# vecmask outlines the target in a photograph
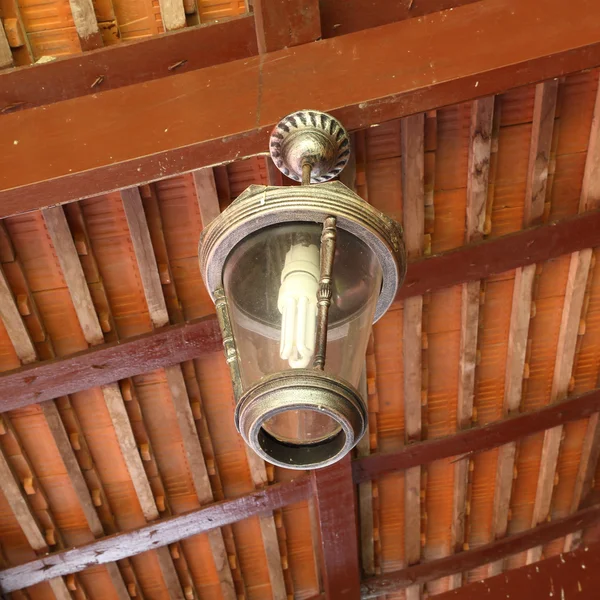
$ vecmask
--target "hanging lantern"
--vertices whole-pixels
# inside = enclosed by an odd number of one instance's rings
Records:
[[[329,181],[340,173],[350,157],[350,141],[345,128],[332,116],[315,111],[299,111],[283,119],[271,134],[270,149],[274,163],[287,176],[303,185],[281,187],[252,185],[202,232],[199,251],[202,276],[216,306],[236,401],[235,422],[243,438],[261,457],[273,464],[294,469],[312,469],[332,464],[349,452],[365,433],[367,422],[366,399],[357,391],[372,323],[387,311],[405,274],[406,263],[401,226],[372,207],[339,181]]]

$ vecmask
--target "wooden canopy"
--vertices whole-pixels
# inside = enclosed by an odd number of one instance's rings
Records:
[[[0,0],[0,275],[0,592],[14,599],[327,600],[453,598],[531,598],[531,588],[591,597],[599,582],[600,453],[600,272],[595,267],[600,238],[600,4],[594,0],[256,0],[252,3],[210,0]],[[212,304],[200,278],[196,249],[201,229],[251,184],[287,185],[266,154],[269,131],[283,115],[306,107],[333,113],[352,131],[353,159],[341,179],[374,206],[403,223],[410,261],[407,277],[391,309],[374,327],[365,362],[363,392],[368,399],[370,429],[351,457],[328,469],[303,474],[266,465],[246,448],[233,423],[233,395]]]

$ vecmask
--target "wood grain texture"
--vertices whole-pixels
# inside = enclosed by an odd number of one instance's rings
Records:
[[[194,171],[193,176],[202,224],[204,228],[220,214],[220,210],[213,169],[211,167]]]
[[[583,249],[598,246],[600,242],[600,211],[592,211],[567,219],[523,230],[519,232],[479,242],[440,254],[410,262],[403,286],[399,289],[396,299],[401,300],[414,295],[418,295],[474,280],[482,279],[520,267],[548,260]]]
[[[162,20],[166,31],[173,31],[184,28],[186,25],[186,19],[183,0],[159,0],[159,3]]]
[[[85,51],[103,47],[103,40],[98,25],[92,0],[69,0],[69,3],[75,26],[82,50]]]
[[[535,546],[544,544],[564,536],[569,533],[597,522],[600,518],[600,506],[593,506],[562,519],[547,523],[521,533],[506,537],[475,549],[411,567],[392,573],[365,580],[361,587],[363,600],[375,598],[399,591],[417,583],[425,583],[461,571],[467,571],[523,551]]]
[[[116,44],[93,53],[66,57],[53,62],[36,65],[31,69],[19,69],[0,75],[0,111],[12,106],[15,110],[48,104],[156,79],[239,59],[244,59],[257,54],[253,16],[244,16],[229,20],[186,29],[168,36],[158,36],[125,44]],[[173,70],[168,68],[182,61],[186,62]],[[104,77],[101,82],[92,87],[99,77]],[[72,77],[74,70],[78,71],[78,77]]]
[[[137,188],[121,192],[126,218],[128,223],[150,317],[154,327],[160,327],[168,324],[168,314],[149,228],[140,194]],[[196,494],[201,505],[212,503],[214,499],[206,465],[199,439],[181,366],[177,364],[165,368],[166,379],[176,416],[186,458]],[[217,530],[208,535],[224,599],[235,600],[235,588],[221,531]],[[166,585],[176,586],[172,571],[172,562],[168,553],[160,560]]]
[[[114,561],[172,543],[176,541],[279,508],[306,499],[311,491],[310,476],[301,476],[285,484],[276,484],[235,499],[223,501],[188,513],[148,524],[141,528],[125,533],[114,535],[77,548],[52,554],[19,566],[0,571],[0,589],[5,592],[14,591],[58,576],[80,571],[90,566]]]
[[[0,267],[0,316],[17,355],[23,364],[28,364],[34,362],[37,358],[36,351],[28,331],[23,322],[13,295],[2,269]]]
[[[3,394],[0,400],[1,412],[99,386],[195,358],[206,352],[212,353],[222,350],[219,328],[215,317],[211,316],[179,325],[169,326],[156,331],[83,351],[65,358],[54,359],[26,366],[0,374],[3,385]],[[0,297],[2,287],[0,278]]]
[[[523,223],[525,227],[537,224],[541,221],[544,210],[551,147],[556,109],[558,84],[555,80],[536,85],[526,188]],[[509,415],[518,410],[521,403],[523,378],[531,313],[533,285],[536,269],[536,265],[532,264],[516,269],[515,274],[510,321],[505,376],[505,388],[503,404],[503,415]],[[497,538],[506,535],[513,482],[513,475],[516,453],[516,443],[511,443],[499,449],[492,521],[492,537]],[[490,566],[490,575],[498,574],[502,569],[502,563],[497,563]]]
[[[355,493],[352,477],[350,457],[346,457],[331,467],[312,471],[311,476],[319,519],[324,588],[327,600],[360,600],[360,569],[358,557]]]
[[[69,226],[62,207],[58,206],[46,209],[42,213],[68,288],[80,324],[86,341],[91,345],[96,345],[104,342],[104,337],[85,277]]]
[[[424,114],[421,113],[401,120],[401,155],[403,211],[403,223],[407,253],[410,258],[420,257],[423,251],[425,218],[424,181]],[[409,443],[421,440],[422,355],[422,320],[423,300],[421,296],[415,296],[404,300],[402,355],[404,375],[404,406],[405,442]],[[421,468],[417,466],[405,471],[404,483],[405,497],[404,520],[405,560],[408,565],[419,562],[421,554]],[[420,597],[420,588],[416,586],[407,590],[408,600],[412,600]]]
[[[413,0],[398,2],[390,2],[386,0],[320,0],[322,31],[325,38],[344,35],[369,28],[376,27],[390,23],[418,17],[467,4],[479,0]]]
[[[13,64],[13,60],[12,53],[5,30],[3,25],[0,21],[0,69],[11,67]]]
[[[576,0],[567,7],[561,0],[546,0],[543,13],[533,0],[487,0],[421,19],[412,19],[320,42],[159,79],[47,106],[45,111],[20,111],[4,115],[0,155],[5,166],[0,181],[0,217],[46,206],[49,198],[60,198],[63,202],[90,196],[265,152],[269,133],[283,115],[305,105],[333,113],[351,130],[482,96],[596,66],[600,61],[600,40],[594,23],[600,16],[600,8],[594,0]],[[568,14],[585,14],[589,17],[574,25]],[[74,135],[87,150],[81,153],[71,144]],[[63,158],[50,164],[40,158],[49,155]],[[231,80],[236,80],[239,93],[231,95]],[[107,117],[99,125],[93,117],[100,112]],[[114,147],[114,131],[118,129],[121,143]],[[407,52],[414,47],[424,48],[423,53]],[[353,56],[350,78],[347,56]],[[407,77],[396,77],[401,70]]]
[[[583,212],[597,208],[600,204],[600,185],[598,181],[600,174],[600,89],[596,95],[595,105],[588,146],[579,210]],[[600,454],[600,423],[597,415],[590,418],[583,443],[579,468],[575,483],[571,509],[573,511],[579,507],[590,489]],[[565,552],[572,548],[574,539],[579,538],[579,532],[574,536],[569,536],[565,542]]]
[[[559,401],[566,396],[571,378],[585,292],[590,272],[592,249],[572,253],[571,257],[560,328],[551,394],[551,402]],[[534,525],[549,515],[552,496],[553,486],[563,432],[562,427],[558,427],[545,434],[532,521]],[[597,180],[600,169],[600,90],[597,94],[586,159],[583,182],[579,206],[579,212],[600,208],[600,185]],[[529,551],[527,557],[528,563],[539,560],[542,549],[538,547]],[[591,442],[584,440],[584,447]],[[596,433],[589,432],[594,438]]]
[[[138,449],[124,403],[119,384],[110,384],[102,388],[107,408],[117,437],[123,458],[128,470],[145,518],[149,521],[159,518],[159,512]]]
[[[154,327],[162,327],[168,323],[169,319],[159,274],[140,194],[138,188],[130,188],[121,192],[124,210],[129,228],[134,251],[136,257],[151,320]]]
[[[470,140],[468,159],[466,217],[465,243],[470,243],[483,238],[485,228],[494,112],[494,96],[476,100],[471,107]],[[472,422],[479,321],[479,309],[481,289],[480,280],[463,283],[461,293],[461,321],[457,416],[457,429],[464,429],[470,427]],[[465,541],[469,463],[468,459],[457,461],[454,467],[454,483],[451,546],[454,552],[462,552]],[[462,574],[458,573],[449,579],[449,589],[453,589],[462,585]]]
[[[253,4],[256,26],[258,48],[260,53],[271,52],[312,42],[321,37],[321,26],[318,0],[255,0]]]

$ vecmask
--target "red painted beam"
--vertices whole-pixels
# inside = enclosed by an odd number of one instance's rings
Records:
[[[70,356],[28,365],[12,371],[3,372],[0,376],[2,391],[0,398],[0,412],[6,411],[110,383],[132,376],[193,359],[204,353],[215,352],[222,348],[220,331],[215,317],[211,316],[184,324],[165,327],[146,334],[92,348]]]
[[[444,558],[408,567],[402,570],[364,580],[361,587],[363,600],[375,598],[399,591],[415,584],[423,584],[444,577],[474,569],[551,541],[592,525],[600,520],[600,505],[579,511],[568,517],[544,524],[521,533],[506,537],[475,549],[448,556]],[[562,600],[559,588],[555,591],[557,600]],[[545,598],[537,593],[527,598]],[[479,598],[479,595],[467,597]]]
[[[523,230],[516,233],[464,246],[451,251],[421,259],[409,265],[405,281],[397,296],[398,300],[470,281],[482,279],[526,265],[545,261],[586,248],[600,246],[600,211],[593,211],[571,218]]]
[[[400,1],[380,0],[320,0],[321,24],[324,38],[339,36],[412,18],[421,17],[436,12],[469,4],[480,0],[404,0]]]
[[[360,600],[360,570],[358,550],[356,515],[355,488],[352,479],[350,456],[330,467],[313,471],[311,475],[315,501],[319,518],[321,545],[323,581],[327,600]]]
[[[258,53],[253,16],[244,16],[212,24],[203,25],[134,42],[126,42],[83,54],[61,58],[48,63],[19,68],[0,73],[0,115],[123,87],[146,82],[253,56]]]
[[[213,529],[268,512],[307,499],[311,492],[311,481],[309,475],[303,475],[293,480],[282,484],[276,484],[237,498],[220,502],[180,515],[154,522],[129,532],[117,534],[71,549],[50,554],[41,558],[0,572],[0,592],[6,593],[57,577],[81,571],[91,566],[112,562],[169,544]]]
[[[436,600],[512,600],[552,599],[563,600],[596,600],[599,594],[600,584],[600,543],[542,561],[535,564],[508,571],[507,573],[465,586],[436,596]]]
[[[476,453],[489,450],[565,423],[585,418],[600,411],[600,388],[587,393],[569,398],[560,403],[552,404],[537,410],[509,417],[487,425],[461,431],[453,435],[408,445],[395,452],[372,454],[354,462],[353,469],[355,483],[361,483],[380,476],[386,473],[405,469],[450,457]]]
[[[259,53],[267,53],[312,42],[321,37],[320,13],[319,12],[319,0],[254,0],[253,7],[255,18]]]
[[[269,132],[283,115],[305,107],[332,112],[350,129],[357,129],[400,117],[600,65],[600,4],[595,0],[546,0],[542,11],[537,0],[485,0],[419,19],[411,19],[339,37],[113,90],[2,116],[0,143],[0,217],[131,186],[267,151]]]

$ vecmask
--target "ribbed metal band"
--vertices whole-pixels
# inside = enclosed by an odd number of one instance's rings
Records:
[[[312,369],[294,369],[276,373],[263,379],[244,394],[236,407],[235,419],[236,425],[245,441],[262,457],[269,462],[286,468],[303,470],[324,467],[334,463],[348,453],[358,442],[366,430],[367,418],[366,406],[358,391],[347,382],[323,372]],[[262,426],[269,419],[281,413],[295,410],[309,410],[328,415],[340,425],[340,431],[321,443],[297,445],[281,442],[267,433]]]

